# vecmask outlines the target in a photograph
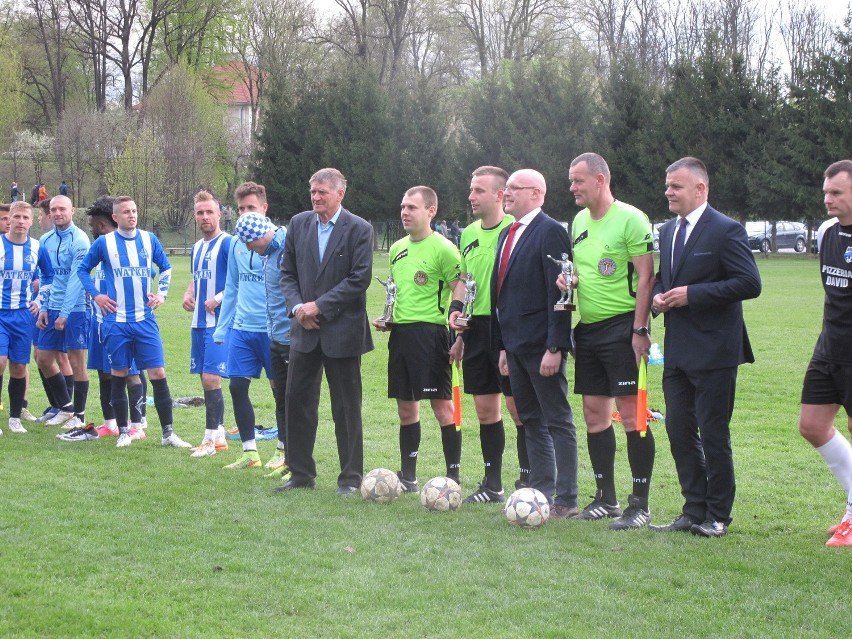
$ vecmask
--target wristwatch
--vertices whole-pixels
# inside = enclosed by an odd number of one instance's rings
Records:
[[[644,337],[650,335],[650,330],[648,327],[642,326],[641,327],[635,328],[632,329],[632,332],[637,335]]]
[[[561,349],[559,347],[555,346],[551,346],[547,348],[548,352],[554,354],[558,352],[560,352]]]

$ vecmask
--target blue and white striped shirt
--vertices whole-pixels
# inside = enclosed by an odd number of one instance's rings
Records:
[[[49,289],[53,275],[53,271],[50,259],[45,250],[38,240],[29,238],[22,244],[17,244],[8,239],[6,235],[2,235],[0,245],[0,280],[2,284],[0,296],[0,310],[16,310],[28,308],[32,295],[32,283],[41,269],[41,278],[40,289],[46,293]]]
[[[216,326],[221,306],[216,309],[215,313],[208,313],[205,308],[206,301],[212,298],[218,293],[224,291],[227,272],[229,250],[232,236],[223,232],[210,240],[199,239],[192,248],[191,263],[194,286],[195,306],[192,318],[192,328],[211,328]]]
[[[148,231],[136,230],[132,238],[114,231],[97,238],[78,269],[79,276],[86,290],[93,298],[100,293],[90,273],[96,265],[103,263],[107,295],[116,302],[117,311],[104,317],[104,322],[139,322],[153,317],[153,312],[148,306],[148,296],[154,286],[153,265],[159,267],[159,281],[157,294],[165,298],[170,287],[171,265],[158,239]]]

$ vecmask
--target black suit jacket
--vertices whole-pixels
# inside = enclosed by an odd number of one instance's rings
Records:
[[[306,330],[296,321],[291,322],[290,333],[291,349],[304,353],[311,352],[319,345],[326,356],[338,358],[359,356],[373,349],[373,342],[366,311],[366,292],[372,278],[372,226],[367,222],[343,208],[330,236],[322,261],[319,261],[317,215],[312,211],[301,212],[292,218],[288,227],[281,265],[281,285],[290,315],[297,304],[314,301],[320,309],[319,330]]]
[[[742,301],[757,297],[761,291],[761,281],[744,227],[708,205],[688,238],[679,265],[671,265],[673,236],[676,231],[679,217],[666,223],[660,228],[660,263],[654,287],[654,295],[682,286],[688,286],[688,306],[672,309],[665,313],[665,367],[687,370],[710,370],[733,367],[745,362],[753,362],[754,358],[743,318]]]
[[[566,352],[570,349],[571,313],[566,311],[554,311],[553,306],[562,295],[555,282],[561,270],[547,255],[560,259],[563,252],[572,255],[568,234],[564,227],[542,211],[536,215],[517,241],[509,260],[498,300],[497,283],[501,254],[510,226],[501,231],[491,285],[492,314],[491,312],[492,338],[495,348],[516,353],[543,353],[549,346],[557,346]]]

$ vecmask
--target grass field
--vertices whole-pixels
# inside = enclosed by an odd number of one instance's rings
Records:
[[[631,636],[642,637],[838,637],[848,628],[850,552],[825,547],[824,529],[840,517],[845,497],[816,452],[798,436],[796,428],[801,380],[820,327],[822,295],[816,260],[811,256],[758,257],[764,284],[763,296],[746,304],[747,323],[758,362],[740,369],[737,403],[732,429],[739,490],[730,534],[721,541],[640,531],[610,532],[605,523],[551,522],[538,531],[517,530],[504,522],[499,506],[467,506],[452,514],[427,514],[411,494],[388,506],[335,496],[337,461],[327,395],[323,395],[317,458],[317,490],[273,495],[273,482],[255,471],[224,472],[221,467],[237,458],[237,447],[208,459],[190,459],[188,451],[160,448],[156,415],[150,415],[152,437],[119,451],[112,440],[67,444],[54,439],[57,430],[33,424],[28,435],[0,436],[0,637],[517,637]],[[364,357],[365,467],[399,468],[395,403],[386,398],[386,335],[378,334],[376,350]],[[173,396],[200,395],[200,381],[188,374],[189,316],[180,307],[180,295],[188,283],[188,260],[176,257],[171,299],[157,313],[167,350],[167,368]],[[678,514],[682,503],[664,428],[655,427],[658,453],[651,495],[652,520],[666,523]],[[481,477],[481,455],[472,403],[465,401],[462,481],[468,493]],[[425,414],[419,466],[420,480],[444,473],[439,432],[431,414]],[[196,444],[204,430],[203,408],[175,410],[175,431]],[[577,414],[581,503],[594,492],[581,415]],[[273,422],[272,398],[266,382],[256,381],[252,392],[259,424]],[[661,366],[649,367],[650,405],[662,407]],[[513,432],[507,432],[504,481],[514,481],[517,470]],[[623,435],[619,434],[618,484],[622,501],[629,485]],[[376,283],[370,289],[370,316],[380,315],[384,290]],[[95,383],[89,398],[89,418],[100,420]],[[34,413],[45,400],[36,384],[29,395]],[[376,255],[376,275],[386,275],[386,256]],[[654,341],[662,342],[662,321],[654,321]],[[275,443],[261,442],[261,457],[268,458]],[[579,414],[579,397],[568,398]]]

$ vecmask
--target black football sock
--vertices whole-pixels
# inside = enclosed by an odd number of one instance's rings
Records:
[[[235,377],[230,379],[229,387],[236,424],[239,430],[241,441],[244,442],[255,440],[255,413],[249,395],[250,379],[243,377]]]
[[[523,425],[516,425],[516,432],[517,452],[519,467],[519,481],[525,485],[529,485],[530,475],[530,466],[527,449],[525,435],[525,429]]]
[[[67,390],[66,379],[60,372],[45,380],[51,389],[55,403],[55,407],[70,412],[73,408],[70,395]]]
[[[163,439],[168,437],[172,434],[173,411],[172,400],[166,378],[160,379],[152,379],[151,382],[153,388],[154,402],[155,406],[161,425]]]
[[[89,386],[89,381],[75,381],[74,386],[73,403],[75,416],[85,425],[85,412]]]
[[[642,498],[647,502],[655,456],[655,441],[649,426],[644,438],[636,431],[626,433],[628,459],[631,470],[633,484],[632,489],[633,495]]]
[[[141,398],[140,411],[143,417],[147,415],[147,399],[148,381],[143,371],[140,370],[139,375],[141,386]]]
[[[26,379],[10,377],[8,385],[10,404],[9,409],[11,418],[20,418],[24,400],[24,396],[26,389]]]
[[[0,403],[2,403],[3,387],[4,375],[0,373]],[[10,405],[11,403],[11,394],[10,396]]]
[[[401,469],[403,478],[409,481],[416,481],[416,475],[417,459],[421,437],[421,426],[419,421],[409,424],[400,426],[399,440],[401,459]]]
[[[46,396],[48,400],[49,406],[54,407],[56,406],[56,401],[53,395],[53,391],[48,383],[47,379],[41,369],[38,369],[39,374]]]
[[[505,433],[503,420],[490,424],[480,424],[480,439],[485,470],[486,486],[492,490],[499,492],[502,488],[502,457],[505,446]]]
[[[104,420],[115,420],[115,414],[110,402],[111,394],[111,378],[108,376],[99,377],[99,384],[100,404]]]
[[[221,388],[220,389],[204,390],[205,408],[205,429],[209,431],[215,431],[222,422],[222,417],[224,409],[224,402]]]
[[[447,476],[460,483],[460,465],[462,441],[462,435],[461,430],[457,428],[455,424],[441,425],[441,434],[442,444],[447,470]]]
[[[128,380],[127,392],[129,403],[130,424],[141,424],[144,413],[143,408],[145,405],[146,399],[144,393],[144,386],[141,382],[132,384]]]
[[[611,424],[608,428],[600,433],[587,433],[588,449],[589,455],[598,491],[602,496],[603,501],[609,504],[618,504],[614,481],[614,470],[616,447],[616,440],[614,430]]]
[[[128,408],[127,385],[127,378],[113,375],[111,379],[111,402],[119,432],[123,434],[128,432]]]
[[[73,398],[74,384],[74,380],[73,375],[64,376],[64,380],[69,398]]]

